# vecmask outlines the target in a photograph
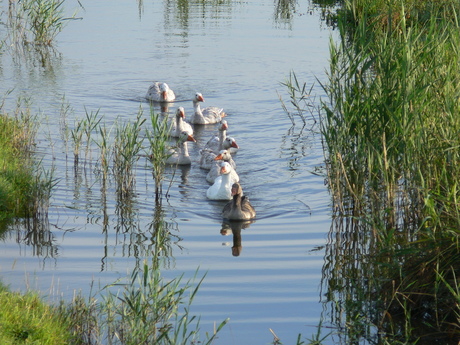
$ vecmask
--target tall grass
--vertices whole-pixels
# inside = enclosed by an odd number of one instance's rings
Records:
[[[10,35],[14,44],[26,44],[33,43],[36,45],[51,46],[56,36],[64,27],[69,20],[75,19],[76,13],[69,17],[64,16],[64,4],[65,0],[23,0],[16,3],[12,1],[9,2],[8,12]]]
[[[122,199],[132,194],[135,183],[134,169],[136,164],[139,159],[139,154],[142,149],[143,141],[144,138],[141,135],[142,124],[146,121],[142,117],[142,111],[139,111],[134,122],[119,123],[115,130],[115,135],[113,149],[113,171],[117,186],[117,195]]]
[[[15,217],[37,217],[46,215],[48,202],[51,191],[56,182],[51,171],[47,172],[43,171],[33,155],[34,144],[34,140],[36,132],[36,123],[27,108],[23,106],[23,101],[19,99],[15,114],[0,114],[0,161],[0,220],[6,220]]]
[[[101,292],[101,301],[97,303],[96,296],[91,297],[87,302],[78,294],[71,305],[61,305],[61,314],[66,315],[75,336],[80,336],[81,344],[98,344],[102,343],[127,345],[154,344],[161,345],[194,344],[198,343],[208,345],[213,343],[222,327],[227,323],[229,319],[222,321],[212,333],[200,334],[200,319],[194,315],[190,314],[190,307],[203,281],[204,276],[195,284],[196,276],[184,283],[182,275],[169,281],[162,277],[159,269],[154,264],[150,265],[145,260],[142,266],[134,270],[125,282],[118,281],[105,287]]]
[[[162,185],[164,178],[165,167],[167,158],[171,155],[168,150],[169,146],[168,141],[171,129],[171,124],[167,117],[162,116],[154,111],[153,106],[150,109],[150,114],[151,130],[147,130],[146,136],[149,142],[147,153],[147,156],[152,167],[152,173],[155,183],[155,192],[156,200],[158,201],[162,194]]]
[[[73,338],[65,319],[55,312],[54,308],[44,303],[36,293],[29,292],[25,294],[15,293],[10,291],[4,286],[0,284],[0,303],[2,307],[0,309],[0,335],[1,343],[5,345],[33,344],[54,345],[71,343]]]
[[[460,158],[460,71],[458,48],[460,44],[459,5],[454,2],[405,2],[380,2],[362,0],[346,2],[339,12],[337,24],[340,31],[340,43],[330,45],[331,61],[327,84],[322,85],[329,99],[323,103],[320,126],[323,137],[329,187],[333,197],[334,214],[324,269],[324,286],[327,300],[331,302],[332,322],[337,324],[345,343],[357,343],[364,339],[371,343],[419,343],[439,340],[444,344],[455,343],[460,333],[458,296],[460,248],[459,200]],[[302,95],[304,87],[292,78],[289,85]]]

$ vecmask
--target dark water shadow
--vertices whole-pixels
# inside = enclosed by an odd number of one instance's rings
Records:
[[[222,223],[220,232],[222,236],[227,236],[232,234],[233,238],[233,245],[231,248],[231,254],[235,257],[240,256],[243,247],[242,242],[242,235],[241,233],[243,229],[248,229],[251,224],[255,223],[255,220],[245,221],[230,221],[224,220]]]

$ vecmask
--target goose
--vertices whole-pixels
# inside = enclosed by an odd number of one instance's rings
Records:
[[[217,177],[213,185],[209,187],[206,193],[207,198],[213,200],[229,200],[232,198],[231,189],[232,183],[230,179],[230,173],[232,169],[231,165],[227,162],[222,162],[220,170],[221,176]]]
[[[174,137],[179,137],[182,132],[184,131],[193,136],[193,129],[191,125],[189,123],[185,122],[185,111],[183,107],[179,107],[176,112],[176,119],[171,129],[171,136]]]
[[[193,100],[194,112],[190,120],[191,123],[196,124],[203,124],[201,125],[218,123],[222,118],[226,116],[226,115],[222,108],[214,107],[208,107],[201,109],[200,102],[204,102],[204,99],[201,93],[196,93],[196,94]]]
[[[162,102],[171,102],[175,100],[175,95],[173,91],[169,88],[168,84],[161,82],[154,82],[154,84],[150,86],[146,94],[145,98],[151,101]]]
[[[234,183],[231,188],[231,194],[233,199],[224,206],[222,213],[223,218],[230,220],[249,220],[255,218],[256,212],[252,205],[250,204],[249,200],[246,196],[242,196],[243,193],[241,185],[238,183]]]
[[[188,151],[187,145],[187,141],[197,142],[192,135],[184,131],[182,131],[178,139],[178,145],[176,150],[172,149],[168,152],[170,152],[170,156],[166,159],[166,164],[177,165],[191,165],[191,160]]]
[[[217,135],[215,135],[209,139],[207,143],[205,145],[204,149],[209,149],[216,153],[223,149],[222,148],[223,143],[226,137],[226,133],[228,128],[228,124],[226,120],[221,120]]]
[[[211,169],[215,163],[215,158],[217,157],[218,153],[215,152],[210,149],[203,148],[200,152],[201,156],[200,161],[200,168],[207,170]],[[231,137],[226,137],[222,144],[221,148],[230,152],[231,148],[237,149],[239,148],[238,144],[237,144],[235,139]]]
[[[221,175],[220,174],[220,164],[222,161],[227,162],[232,166],[232,170],[230,174],[231,175],[230,177],[232,181],[232,183],[239,182],[239,177],[236,171],[236,164],[232,158],[231,154],[226,150],[221,150],[219,154],[213,159],[218,162],[214,164],[209,171],[206,177],[206,180],[210,183],[214,183],[216,178]]]

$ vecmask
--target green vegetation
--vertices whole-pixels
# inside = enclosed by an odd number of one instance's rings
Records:
[[[152,129],[147,131],[147,138],[149,142],[147,153],[148,158],[152,168],[152,174],[155,181],[155,189],[156,201],[158,201],[162,194],[162,183],[164,179],[164,175],[166,160],[170,157],[169,148],[167,141],[170,135],[171,125],[167,117],[160,118],[160,114],[155,114],[152,107],[150,110],[150,116]]]
[[[457,344],[460,334],[459,276],[460,246],[460,211],[458,182],[460,178],[460,67],[458,49],[460,45],[459,3],[450,1],[416,2],[355,0],[343,2],[335,17],[340,36],[339,44],[331,43],[331,59],[328,83],[322,86],[330,99],[323,101],[320,128],[324,141],[328,183],[333,199],[334,214],[323,274],[323,283],[332,321],[345,343],[368,342],[372,344],[419,344],[424,343]],[[298,93],[294,107],[306,109],[311,106],[304,87],[292,78],[287,85]]]
[[[200,320],[189,312],[191,304],[199,289],[204,278],[204,275],[194,287],[196,276],[183,284],[181,276],[168,281],[161,277],[159,268],[155,266],[158,262],[153,261],[153,265],[149,266],[146,261],[140,268],[135,269],[125,283],[119,281],[106,287],[100,291],[100,302],[93,295],[86,300],[78,293],[70,303],[63,302],[56,308],[43,302],[37,293],[13,293],[0,284],[0,343],[7,345],[31,344],[50,345],[73,344],[87,345],[104,343],[130,345],[151,344],[164,345],[193,344],[197,343],[211,345],[228,319],[221,322],[212,334],[200,334]]]
[[[10,21],[8,26],[11,32],[10,35],[13,43],[28,44],[33,43],[37,45],[51,46],[58,33],[62,30],[68,20],[75,19],[75,14],[70,17],[65,17],[63,5],[66,0],[23,0],[25,1],[11,2],[8,8],[9,13],[8,17]]]
[[[67,324],[61,316],[51,307],[42,301],[36,293],[29,292],[25,294],[14,293],[9,291],[6,287],[0,284],[0,343],[6,345],[35,344],[46,345],[69,344],[71,343],[72,336]]]
[[[55,182],[50,174],[45,174],[39,171],[31,155],[35,133],[35,127],[27,111],[23,111],[18,108],[18,115],[15,117],[11,117],[7,114],[0,114],[0,221],[3,222],[10,220],[15,217],[33,217],[45,210],[51,189]]]

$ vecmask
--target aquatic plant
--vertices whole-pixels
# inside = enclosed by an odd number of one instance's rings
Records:
[[[198,271],[193,278],[184,283],[182,275],[169,281],[162,277],[159,268],[144,261],[143,265],[133,270],[125,282],[119,280],[101,290],[101,301],[97,302],[96,295],[91,296],[87,301],[80,295],[76,295],[72,304],[60,304],[60,312],[69,323],[75,337],[80,339],[83,344],[97,344],[106,342],[110,344],[148,344],[169,345],[198,343],[208,345],[213,343],[222,327],[227,323],[228,319],[222,321],[212,334],[200,335],[200,319],[190,313],[190,307],[205,277],[205,275],[194,285]]]
[[[142,111],[139,111],[134,122],[119,123],[115,129],[115,137],[113,147],[113,172],[117,185],[117,195],[122,199],[132,193],[134,187],[135,179],[133,174],[133,170],[137,161],[139,160],[139,152],[142,150],[144,138],[140,134],[142,126],[145,121],[142,117]]]
[[[110,157],[112,153],[112,149],[110,141],[110,135],[112,129],[108,129],[105,125],[98,125],[98,131],[100,139],[95,141],[97,146],[99,147],[99,155],[98,164],[99,168],[98,172],[100,172],[102,176],[102,183],[104,190],[107,181],[109,172],[110,164]]]
[[[68,20],[76,19],[76,12],[70,17],[65,17],[63,5],[66,0],[24,0],[17,3],[10,2],[8,17],[11,21],[9,27],[12,31],[11,35],[14,43],[22,42],[26,44],[33,43],[40,45],[50,46],[58,33],[62,30]],[[30,33],[34,38],[28,37]]]
[[[324,142],[328,186],[332,192],[334,212],[323,275],[323,284],[331,309],[331,319],[346,343],[358,342],[364,339],[369,342],[406,343],[440,340],[445,344],[454,343],[460,333],[458,295],[457,291],[459,271],[456,263],[460,259],[459,192],[457,185],[460,175],[460,167],[457,163],[460,157],[460,117],[460,71],[458,48],[460,41],[457,5],[433,7],[414,6],[407,10],[408,6],[382,10],[374,8],[377,2],[351,1],[346,3],[337,23],[340,33],[340,44],[330,43],[331,61],[327,84],[322,85],[329,98],[323,103],[320,127]],[[302,95],[302,85],[294,81],[289,84]]]
[[[170,135],[171,128],[171,124],[167,117],[162,116],[161,114],[155,113],[153,107],[150,107],[150,117],[151,129],[146,130],[146,137],[149,142],[149,145],[147,149],[147,156],[152,168],[152,173],[155,183],[155,194],[157,200],[162,194],[162,183],[164,179],[164,174],[167,158],[169,158],[171,154],[168,150],[169,146],[168,140]]]
[[[70,130],[71,136],[71,137],[73,141],[74,149],[73,147],[74,159],[74,165],[77,166],[79,162],[79,155],[84,133],[83,129],[84,125],[84,120],[77,120],[73,129]]]

